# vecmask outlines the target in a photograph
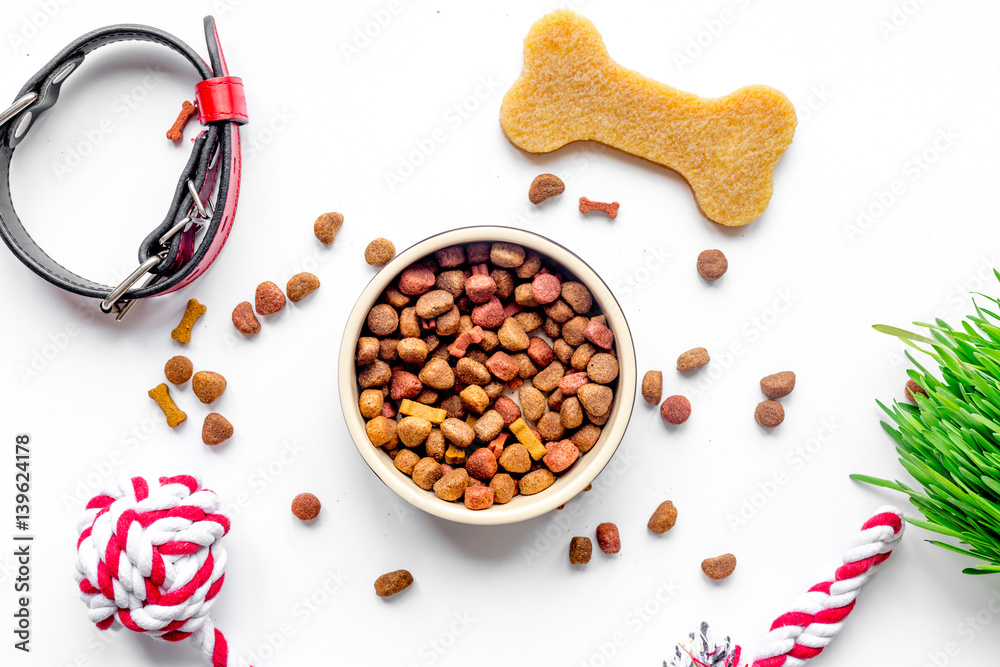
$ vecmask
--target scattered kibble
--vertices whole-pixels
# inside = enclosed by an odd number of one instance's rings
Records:
[[[289,300],[293,302],[297,302],[320,287],[320,280],[314,275],[307,272],[303,272],[295,275],[289,280],[286,286],[286,292]]]
[[[233,426],[225,417],[218,413],[213,412],[206,416],[203,424],[202,433],[202,439],[205,445],[214,446],[221,444],[233,436],[234,430]]]
[[[147,392],[149,397],[153,399],[163,412],[169,427],[172,429],[187,419],[187,414],[176,405],[170,395],[168,386],[163,382]]]
[[[412,574],[406,570],[402,569],[384,574],[378,577],[374,583],[374,587],[376,594],[380,597],[387,597],[392,596],[402,591],[412,585],[414,581]]]
[[[259,333],[261,329],[260,323],[253,310],[253,306],[247,301],[243,301],[234,308],[232,315],[232,321],[235,328],[242,334],[249,336]]]
[[[530,185],[528,196],[530,202],[537,205],[549,198],[562,194],[565,190],[565,184],[560,178],[552,174],[546,173],[535,177]]]
[[[652,405],[657,405],[661,402],[662,394],[663,376],[661,371],[651,370],[645,373],[642,381],[641,390],[642,395],[645,401]]]
[[[616,554],[620,552],[621,548],[620,534],[617,525],[608,521],[597,525],[596,533],[598,545],[602,552],[606,554]]]
[[[705,559],[702,563],[701,567],[706,576],[713,580],[721,580],[730,576],[734,572],[737,563],[736,558],[733,554],[726,554],[713,558]]]
[[[188,381],[191,377],[193,372],[193,364],[190,359],[182,355],[178,355],[171,358],[167,361],[164,368],[164,372],[166,379],[174,385],[178,385]]]
[[[344,216],[338,212],[330,212],[319,215],[314,224],[314,233],[317,239],[326,246],[333,245],[336,235],[343,224],[344,220]]]
[[[785,371],[763,377],[760,381],[760,387],[763,394],[770,399],[779,399],[791,393],[795,386],[796,378],[795,373],[790,371]]]
[[[585,197],[580,197],[579,204],[579,208],[580,212],[585,214],[592,210],[600,211],[605,213],[612,219],[616,218],[619,207],[619,202],[612,202],[608,203],[592,201]]]
[[[207,308],[195,299],[190,299],[187,304],[185,312],[176,328],[171,333],[171,338],[185,345],[191,341],[191,333],[196,320],[206,312]]]
[[[668,500],[659,504],[650,518],[647,524],[648,529],[655,534],[660,535],[670,530],[675,525],[677,517],[677,510],[672,501]]]
[[[319,515],[321,508],[321,503],[317,496],[311,493],[301,493],[294,497],[291,507],[292,512],[296,517],[303,521],[309,521],[314,519]]]
[[[219,398],[226,389],[227,383],[225,379],[221,374],[211,371],[200,371],[195,373],[192,379],[192,389],[201,402],[205,404],[210,404]]]
[[[255,307],[257,315],[270,315],[278,312],[284,308],[286,302],[285,295],[275,283],[270,281],[266,281],[259,284],[256,289],[255,298]]]
[[[589,537],[577,536],[571,539],[569,549],[569,560],[572,565],[583,565],[590,562],[592,554],[592,543]]]
[[[376,266],[383,266],[395,257],[396,252],[394,244],[386,238],[375,238],[367,247],[364,254],[365,260],[369,265]]]
[[[710,249],[700,253],[697,260],[697,270],[700,276],[707,281],[712,282],[717,280],[723,276],[728,269],[728,261],[723,252],[717,249]]]
[[[678,357],[676,367],[678,371],[683,372],[690,371],[701,367],[709,363],[710,357],[706,349],[702,347],[697,347],[683,353]]]
[[[757,405],[754,415],[755,419],[760,426],[767,429],[773,429],[780,425],[783,421],[785,416],[783,407],[779,402],[772,400],[766,400]]]
[[[685,423],[691,415],[691,406],[690,402],[686,397],[678,395],[673,395],[664,400],[660,408],[661,416],[665,422],[674,425],[679,425]]]

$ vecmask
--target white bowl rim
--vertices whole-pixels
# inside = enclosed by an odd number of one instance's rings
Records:
[[[405,249],[376,273],[360,294],[345,324],[338,364],[338,385],[342,410],[348,432],[368,466],[386,486],[412,505],[435,516],[460,523],[478,525],[499,525],[525,521],[542,515],[564,504],[584,490],[606,466],[620,445],[631,417],[635,401],[637,369],[634,346],[626,318],[614,294],[597,272],[575,253],[561,244],[538,233],[512,227],[485,225],[456,228],[430,236]],[[531,502],[513,502],[524,496],[517,495],[510,503],[479,511],[470,510],[462,503],[444,501],[419,487],[392,465],[392,460],[379,448],[373,447],[367,437],[364,420],[358,410],[356,393],[355,356],[357,340],[371,306],[399,273],[409,265],[441,248],[476,242],[505,242],[514,243],[548,256],[564,266],[586,285],[602,308],[615,335],[616,349],[620,370],[613,414],[601,432],[601,441],[575,464],[584,468],[572,481],[560,484],[560,479],[550,488],[531,498]]]

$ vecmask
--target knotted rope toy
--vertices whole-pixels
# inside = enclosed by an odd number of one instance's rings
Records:
[[[878,510],[862,527],[844,556],[842,566],[836,570],[833,580],[820,583],[813,587],[772,623],[771,629],[753,663],[752,667],[800,667],[819,654],[840,633],[861,589],[881,567],[903,535],[904,524],[900,511],[890,506]],[[741,646],[731,647],[728,636],[720,644],[713,641],[707,625],[703,623],[698,632],[689,635],[688,641],[678,646],[674,658],[668,667],[740,667]]]
[[[78,524],[77,579],[83,601],[87,604],[89,620],[103,630],[122,625],[128,629],[173,642],[190,638],[212,662],[213,667],[251,667],[246,659],[231,651],[223,634],[208,616],[224,581],[227,556],[221,540],[231,526],[228,518],[221,510],[219,497],[213,491],[203,488],[197,475],[180,475],[151,481],[139,476],[117,482],[89,501]]]

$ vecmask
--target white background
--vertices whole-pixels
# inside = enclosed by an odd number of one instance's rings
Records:
[[[702,618],[753,651],[774,617],[803,590],[831,575],[847,542],[871,511],[888,501],[914,511],[902,498],[855,484],[849,472],[902,476],[874,400],[902,397],[901,345],[869,327],[942,317],[955,322],[971,308],[969,289],[995,294],[997,147],[998,6],[987,2],[847,1],[579,2],[618,62],[684,90],[714,97],[755,82],[785,91],[800,113],[794,142],[780,162],[770,209],[747,228],[724,229],[701,217],[685,182],[663,168],[584,144],[538,158],[509,145],[497,124],[501,96],[520,71],[522,38],[551,2],[201,2],[163,3],[8,1],[0,25],[0,84],[8,96],[68,41],[97,26],[134,20],[167,29],[204,52],[200,17],[215,12],[232,72],[245,80],[252,122],[244,132],[244,181],[236,229],[211,272],[181,293],[139,304],[121,325],[98,314],[95,302],[67,296],[0,252],[4,307],[1,369],[4,513],[12,513],[12,440],[19,431],[33,437],[33,654],[14,652],[8,627],[13,607],[11,557],[0,554],[0,655],[19,665],[196,665],[201,660],[192,647],[99,632],[87,622],[72,579],[77,511],[105,477],[195,468],[234,508],[227,582],[213,615],[230,640],[265,664],[524,664],[600,665],[617,634],[614,664],[658,665]],[[692,396],[693,418],[672,433],[641,400],[620,451],[593,491],[561,510],[520,525],[483,529],[438,520],[406,507],[369,472],[346,434],[336,393],[335,364],[344,319],[372,272],[361,256],[374,236],[389,236],[400,249],[437,231],[477,223],[520,225],[566,244],[603,275],[621,300],[635,338],[640,370],[664,369],[666,392]],[[12,183],[17,210],[43,248],[85,276],[113,283],[134,267],[137,244],[162,217],[188,151],[162,138],[196,79],[182,61],[157,46],[132,44],[95,53],[66,84],[63,96],[16,153]],[[1000,650],[991,600],[1000,594],[998,580],[963,576],[968,560],[925,544],[928,534],[913,528],[904,543],[862,596],[850,622],[821,664],[982,665]],[[182,352],[230,381],[216,409],[233,421],[237,435],[216,450],[200,444],[201,406],[186,387],[173,393],[190,418],[170,431],[145,391],[161,381],[165,359]],[[234,335],[229,314],[263,279],[283,283],[300,269],[314,271],[324,286],[269,321],[253,341]],[[760,376],[788,368],[799,375],[782,427],[764,434],[752,420]],[[565,557],[571,535],[591,535],[602,520],[620,525],[623,551],[573,570]],[[529,180],[546,170],[563,176],[568,192],[537,210],[526,202]],[[731,269],[715,286],[702,283],[693,267],[699,250],[723,248]],[[376,599],[371,582],[397,567],[412,570],[417,584],[395,600]],[[168,336],[191,296],[209,305],[186,349]],[[323,513],[315,525],[301,525],[288,511],[292,496],[307,489],[322,498]],[[740,559],[734,577],[714,585],[699,570],[701,559],[731,551]],[[330,249],[311,235],[314,217],[328,210],[343,211],[347,222]],[[708,347],[714,362],[688,379],[671,370],[677,354],[696,345]],[[676,529],[658,538],[644,528],[651,510],[671,498],[681,512]],[[580,215],[573,204],[579,196],[622,202],[617,220]],[[391,188],[385,174],[406,174]],[[863,208],[875,214],[857,226]]]

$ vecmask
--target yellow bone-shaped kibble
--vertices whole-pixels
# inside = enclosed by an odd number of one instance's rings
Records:
[[[195,299],[190,299],[187,304],[186,310],[181,320],[171,333],[171,337],[175,340],[183,344],[189,343],[191,339],[191,331],[197,319],[206,312],[207,308]]]
[[[773,168],[792,140],[796,124],[795,108],[783,93],[763,85],[747,86],[721,98],[702,98],[657,82],[612,61],[599,33],[589,19],[567,10],[557,10],[541,18],[531,28],[524,42],[524,67],[520,76],[506,94],[501,107],[501,126],[512,143],[531,153],[548,153],[574,141],[593,140],[673,169],[687,180],[704,215],[725,226],[741,226],[760,216],[769,203],[773,187]]]
[[[399,408],[399,413],[404,415],[420,417],[428,420],[435,424],[441,424],[447,417],[447,412],[443,409],[431,407],[408,399],[402,399]]]
[[[515,436],[527,449],[533,460],[539,460],[548,452],[542,443],[522,418],[518,418],[508,427]]]
[[[149,397],[153,399],[162,410],[166,418],[169,427],[173,428],[182,422],[186,420],[187,416],[175,403],[170,395],[168,386],[163,382],[147,392]]]

